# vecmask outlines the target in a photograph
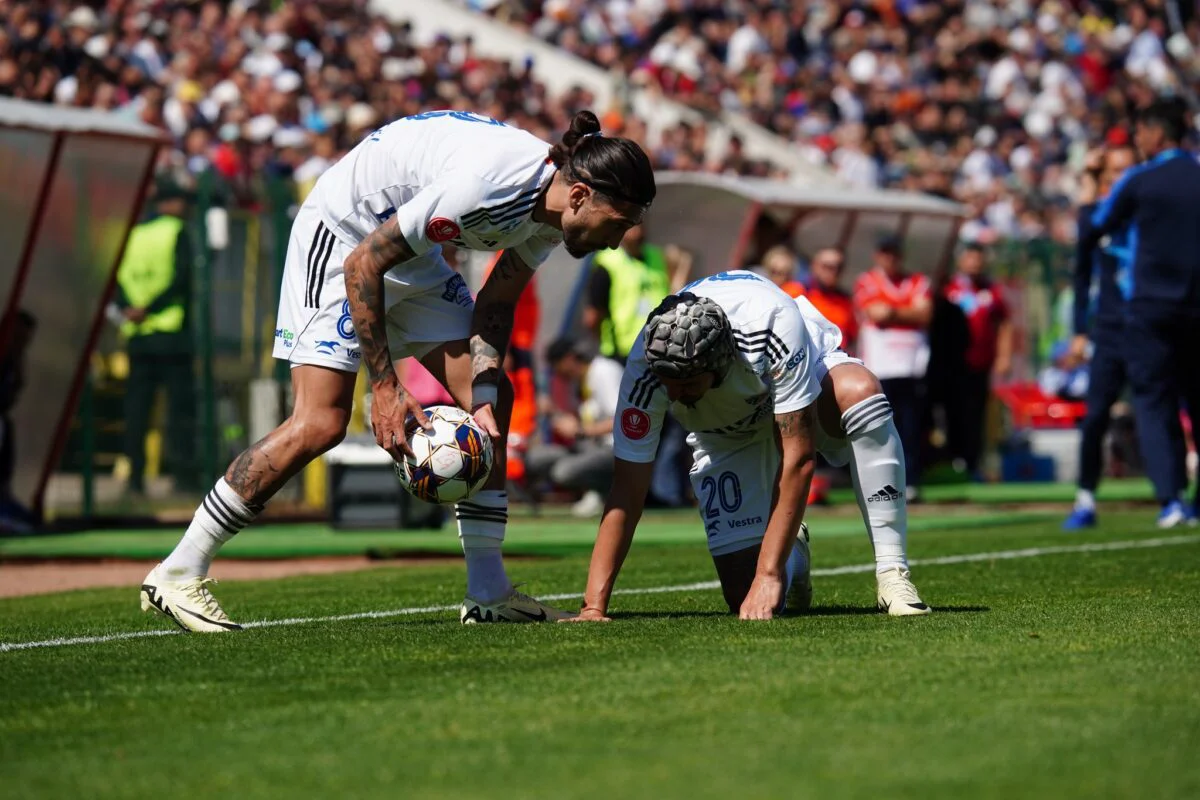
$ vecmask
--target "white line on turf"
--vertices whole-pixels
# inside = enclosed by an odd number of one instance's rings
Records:
[[[1061,546],[1038,547],[1004,551],[964,554],[925,559],[910,560],[910,566],[929,566],[1030,558],[1050,555],[1155,548],[1200,542],[1200,535],[1179,536]],[[261,628],[382,618],[429,613],[438,613],[457,609],[458,605],[440,605],[354,613],[329,616],[279,619],[244,623],[244,628]],[[0,653],[37,648],[49,648],[102,643],[177,634],[183,631],[165,629],[26,642],[0,643]],[[639,588],[616,589],[614,595],[644,595],[718,589],[720,584],[716,580],[677,585]],[[858,564],[813,570],[814,578],[873,572],[875,564]],[[578,598],[579,593],[541,594],[541,599],[551,601]]]

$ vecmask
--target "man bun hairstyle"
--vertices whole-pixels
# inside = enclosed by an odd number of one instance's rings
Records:
[[[736,349],[731,326],[723,309],[712,299],[687,292],[669,296],[649,315],[645,329],[645,356],[650,370],[657,376],[674,379],[687,379],[705,372],[715,372],[718,385],[732,365]]]
[[[617,201],[645,208],[650,206],[657,194],[652,165],[648,157],[638,144],[626,138],[602,136],[600,121],[592,111],[584,110],[575,114],[561,142],[550,147],[549,158],[568,181],[582,183],[610,201]]]

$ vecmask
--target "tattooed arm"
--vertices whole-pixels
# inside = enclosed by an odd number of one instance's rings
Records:
[[[393,217],[368,235],[350,254],[343,264],[350,314],[359,343],[363,361],[366,365],[372,389],[372,422],[378,444],[396,458],[402,453],[411,454],[404,428],[406,417],[411,412],[424,427],[429,423],[418,403],[411,397],[400,383],[394,369],[388,345],[384,303],[384,274],[394,266],[415,256],[399,229],[397,218]]]
[[[777,439],[781,450],[781,460],[770,515],[762,544],[755,578],[740,612],[741,619],[770,619],[782,603],[785,593],[785,565],[795,543],[803,517],[815,464],[814,426],[815,422],[815,404],[803,409],[777,415],[775,419]]]
[[[476,300],[470,335],[470,349],[472,364],[473,413],[489,435],[498,439],[500,432],[494,418],[503,361],[513,326],[515,307],[523,291],[533,276],[533,271],[515,252],[508,250],[502,254],[482,288]]]

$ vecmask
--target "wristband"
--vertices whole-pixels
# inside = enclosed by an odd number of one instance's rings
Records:
[[[483,405],[489,405],[496,406],[498,399],[498,387],[493,384],[477,384],[472,387],[472,410]]]

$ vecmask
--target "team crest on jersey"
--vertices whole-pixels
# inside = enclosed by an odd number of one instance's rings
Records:
[[[426,231],[426,235],[429,240],[436,243],[443,243],[451,240],[460,235],[460,228],[454,221],[443,217],[435,217],[427,224]]]
[[[647,413],[635,408],[627,408],[621,415],[621,430],[628,439],[635,440],[643,439],[648,435],[650,428],[650,421]]]

